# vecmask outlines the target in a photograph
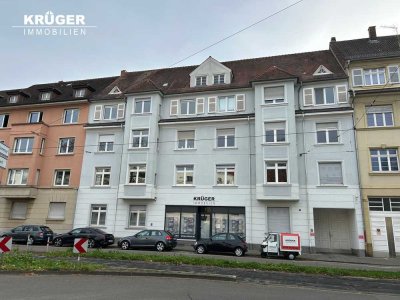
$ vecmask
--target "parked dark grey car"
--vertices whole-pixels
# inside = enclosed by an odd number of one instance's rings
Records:
[[[4,232],[0,235],[3,237],[8,236],[13,238],[13,242],[22,242],[27,243],[29,238],[31,244],[37,243],[46,244],[49,237],[51,243],[53,236],[53,231],[49,227],[42,225],[22,225],[14,228],[9,231]]]
[[[195,250],[198,254],[203,254],[207,252],[233,252],[237,256],[243,256],[247,252],[248,248],[247,244],[244,239],[244,238],[237,234],[227,233],[221,233],[213,235],[211,238],[197,240],[193,246]]]
[[[176,247],[177,243],[177,239],[170,232],[162,230],[144,230],[132,236],[128,236],[120,239],[118,242],[118,246],[123,250],[127,250],[131,248],[154,248],[158,251],[163,251],[167,249],[172,249]]]
[[[67,233],[61,234],[54,236],[53,245],[59,247],[66,245],[73,245],[76,238],[88,238],[88,248],[101,247],[106,247],[114,243],[114,236],[103,231],[97,228],[85,227],[87,228],[78,228],[74,229]]]

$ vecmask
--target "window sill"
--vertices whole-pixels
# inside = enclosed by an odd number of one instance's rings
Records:
[[[108,185],[109,186],[92,186],[89,188],[96,189],[109,189],[112,187]]]
[[[60,153],[56,154],[56,156],[72,156],[75,154],[73,153]]]
[[[193,185],[172,185],[172,187],[177,188],[194,188],[197,186]]]
[[[344,145],[344,143],[317,143],[313,145],[317,147],[321,146],[322,147],[327,146],[340,145]]]
[[[128,148],[129,151],[133,150],[132,151],[149,150],[151,148],[149,147],[132,147]]]
[[[146,229],[146,226],[134,226],[132,227],[126,227],[123,229],[128,230],[142,230]]]
[[[68,185],[53,185],[54,188],[70,188],[70,186]]]
[[[263,186],[266,187],[290,187],[293,185],[289,183],[264,183]]]
[[[369,175],[372,176],[398,176],[400,175],[400,171],[394,171],[392,172],[369,172]]]
[[[15,155],[31,155],[34,153],[32,152],[21,153],[17,152],[13,152],[10,154]]]
[[[97,151],[92,153],[96,154],[113,154],[116,152],[114,151]]]
[[[11,217],[10,216],[9,220],[27,220],[26,216],[25,218],[17,218],[13,217],[15,218]]]
[[[213,150],[217,151],[224,150],[238,150],[238,147],[215,147],[217,148],[213,148]]]
[[[65,218],[60,219],[62,218],[46,218],[46,221],[65,221]]]
[[[140,183],[136,184],[132,183],[127,183],[123,185],[126,186],[145,186],[148,184],[144,183]]]
[[[264,146],[279,146],[286,145],[290,145],[290,143],[288,142],[279,142],[269,143],[265,142],[261,144]]]
[[[196,148],[177,148],[179,149],[174,149],[174,151],[179,151],[177,152],[182,151],[195,151],[198,149]]]
[[[347,185],[333,184],[329,185],[331,184],[323,184],[315,186],[318,188],[348,188],[348,186]]]
[[[6,184],[6,186],[11,187],[26,187],[29,185],[25,184]]]
[[[152,115],[152,112],[148,112],[138,113],[133,113],[135,112],[131,113],[131,115],[136,116],[147,116]]]
[[[288,102],[284,102],[280,103],[262,103],[261,105],[262,107],[277,106],[287,106],[288,104]]]
[[[105,229],[106,229],[108,228],[104,225],[89,225],[90,228]]]
[[[213,188],[237,188],[240,186],[236,185],[231,185],[225,184],[227,185],[221,184],[216,184],[218,185],[213,185]]]

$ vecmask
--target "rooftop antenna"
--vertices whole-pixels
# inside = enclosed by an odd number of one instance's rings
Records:
[[[379,27],[384,28],[386,28],[394,30],[396,33],[398,44],[400,49],[400,38],[398,30],[398,27],[396,25],[392,25],[388,26],[389,25],[384,25]]]

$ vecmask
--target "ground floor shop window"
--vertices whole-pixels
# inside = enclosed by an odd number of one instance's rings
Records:
[[[188,239],[208,238],[212,235],[219,233],[235,233],[245,236],[245,207],[210,207],[188,206],[166,206],[165,229],[174,234],[177,238]]]
[[[105,225],[106,215],[107,206],[105,205],[92,205],[91,208],[91,218],[90,225],[95,226],[103,226]]]

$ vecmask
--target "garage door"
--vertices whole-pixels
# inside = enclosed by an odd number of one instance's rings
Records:
[[[274,207],[271,207],[267,208],[267,214],[268,232],[290,232],[290,223],[289,208],[287,207],[280,208]]]

